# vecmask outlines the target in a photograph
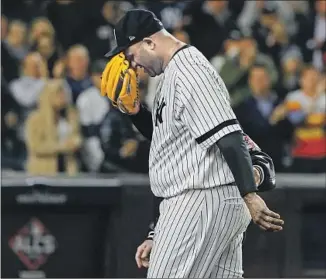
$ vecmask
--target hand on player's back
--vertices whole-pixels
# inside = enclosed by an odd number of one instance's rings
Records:
[[[265,202],[264,201],[260,196],[255,193],[249,193],[251,194],[247,194],[244,198],[246,204],[249,210],[254,223],[258,225],[262,230],[275,232],[276,231],[280,231],[283,229],[282,226],[284,222],[281,218],[280,220],[280,215],[272,211],[267,207]]]
[[[136,253],[135,258],[138,268],[144,267],[147,268],[149,267],[149,256],[152,249],[153,244],[153,240],[147,239],[137,248],[137,252]]]

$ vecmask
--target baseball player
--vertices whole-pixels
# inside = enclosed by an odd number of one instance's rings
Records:
[[[110,59],[102,75],[101,94],[109,98],[114,106],[128,114],[139,131],[151,141],[149,161],[149,174],[151,189],[154,195],[162,199],[159,208],[159,218],[154,230],[153,245],[151,249],[147,278],[171,278],[242,277],[242,244],[243,234],[252,220],[264,230],[277,231],[282,230],[283,221],[278,214],[268,209],[265,203],[257,193],[258,189],[255,183],[251,158],[240,126],[230,105],[228,92],[221,78],[201,52],[194,47],[178,40],[166,31],[160,21],[148,10],[131,10],[116,24],[115,31],[117,46],[106,55]],[[140,104],[137,85],[137,68],[142,68],[152,77],[161,75],[154,101],[152,113]]]

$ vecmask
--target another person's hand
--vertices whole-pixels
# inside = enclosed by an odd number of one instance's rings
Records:
[[[242,50],[240,54],[239,60],[240,64],[240,66],[242,69],[246,69],[250,68],[253,64],[254,63],[256,54],[254,50],[252,49],[248,49],[246,50]]]
[[[267,207],[265,202],[264,201],[260,196],[255,193],[248,193],[244,198],[244,200],[250,212],[253,222],[259,226],[262,230],[275,232],[280,231],[284,228],[282,227],[284,223],[284,222],[280,217],[280,215],[272,211]]]
[[[81,139],[78,137],[71,137],[73,138],[69,138],[60,146],[59,151],[64,153],[68,152],[74,152],[78,150],[78,149],[81,145]]]
[[[48,67],[47,62],[46,60],[42,58],[41,61],[39,68],[40,72],[40,76],[41,78],[45,78],[45,79],[49,77]]]
[[[6,113],[4,117],[5,124],[6,124],[8,128],[12,128],[16,126],[18,123],[18,118],[17,114],[11,111],[10,111]]]
[[[122,158],[132,157],[136,153],[138,146],[138,141],[133,139],[130,139],[125,141],[120,149],[119,153]]]
[[[277,123],[285,118],[287,113],[287,108],[285,104],[280,104],[282,105],[278,105],[274,110],[271,116],[270,117],[269,121],[272,125]]]
[[[144,267],[147,268],[149,267],[149,258],[152,248],[153,244],[153,240],[147,239],[137,248],[137,252],[136,253],[135,258],[138,268]]]
[[[52,74],[54,78],[63,78],[65,71],[66,65],[64,60],[62,59],[56,61],[54,66],[52,70]]]
[[[288,43],[288,36],[286,32],[286,30],[284,24],[279,21],[277,21],[272,25],[271,29],[273,36],[276,42],[282,44]]]

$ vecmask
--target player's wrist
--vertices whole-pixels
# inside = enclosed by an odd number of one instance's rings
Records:
[[[251,192],[246,194],[243,196],[243,200],[244,199],[246,203],[249,203],[257,197],[257,193],[255,192]]]
[[[138,102],[137,107],[133,113],[129,113],[127,114],[131,117],[141,115],[144,113],[146,113],[146,109],[142,103]]]
[[[255,172],[258,176],[258,177],[257,181],[255,176],[255,178],[256,186],[260,186],[264,180],[264,172],[263,168],[258,165],[253,165],[253,169],[254,167]]]
[[[154,221],[150,223],[148,228],[147,235],[146,239],[152,240],[154,238],[155,230],[154,231],[155,226],[155,222]]]
[[[154,236],[154,231],[152,230],[150,230],[147,235],[147,238],[145,239],[149,240],[153,240]]]

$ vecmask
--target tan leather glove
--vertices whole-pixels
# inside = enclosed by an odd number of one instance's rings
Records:
[[[111,101],[112,105],[119,108],[123,113],[130,114],[134,114],[138,113],[139,109],[140,102],[139,98],[138,79],[135,69],[131,68],[128,60],[126,60],[125,56],[122,52],[112,58],[108,63],[105,68],[102,75],[101,86],[101,92],[102,96],[107,96]]]

